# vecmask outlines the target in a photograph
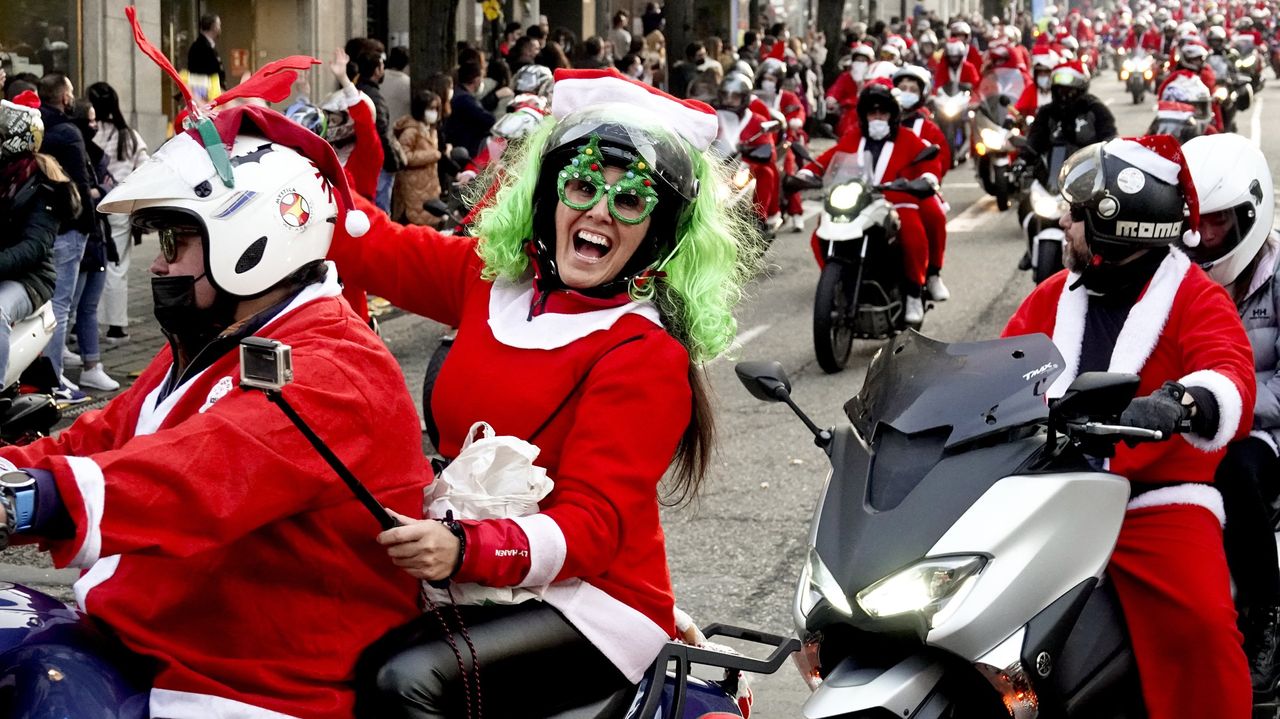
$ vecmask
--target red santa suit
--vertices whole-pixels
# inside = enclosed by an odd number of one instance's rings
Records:
[[[919,210],[920,200],[906,193],[886,192],[884,198],[895,206],[899,217],[899,241],[902,245],[905,281],[917,286],[924,286],[929,260],[929,245]],[[927,143],[911,131],[900,126],[885,142],[875,163],[872,178],[874,184],[886,183],[898,178],[913,179],[929,175],[938,180],[933,161],[916,164],[910,164],[919,153],[927,147]],[[839,153],[852,154],[864,152],[866,143],[859,129],[856,124],[854,131],[842,136],[836,144],[803,168],[821,177],[833,157]],[[816,233],[810,241],[819,265],[823,266],[825,255]]]
[[[780,214],[780,176],[778,172],[774,137],[772,133],[761,133],[763,123],[769,119],[767,114],[762,116],[757,110],[768,112],[767,107],[757,98],[753,98],[751,105],[741,116],[723,109],[717,113],[720,122],[719,139],[730,147],[744,146],[744,149],[769,146],[768,162],[754,162],[744,157],[756,181],[755,211],[759,218],[766,221]]]
[[[555,486],[536,514],[515,519],[466,522],[466,558],[454,580],[496,587],[537,587],[542,599],[555,607],[632,681],[639,680],[667,640],[676,636],[673,596],[658,505],[658,485],[690,420],[692,396],[688,380],[689,355],[665,328],[654,305],[625,297],[599,300],[561,290],[547,295],[543,311],[530,313],[535,301],[532,284],[482,280],[480,261],[472,238],[444,236],[427,227],[396,225],[363,200],[356,201],[373,218],[371,232],[356,240],[337,231],[330,256],[357,281],[406,310],[460,328],[448,360],[442,367],[432,397],[432,410],[440,429],[440,453],[456,456],[473,422],[484,420],[498,433],[527,438],[554,413],[555,419],[536,437],[537,465],[546,469]]]
[[[1197,77],[1202,81],[1212,94],[1216,85],[1216,76],[1213,70],[1206,64],[1196,73],[1188,69],[1179,67],[1170,73],[1160,85],[1156,94],[1157,98],[1162,98],[1166,87],[1176,79],[1187,77]],[[1216,132],[1225,132],[1225,124],[1222,117],[1220,105],[1216,101],[1212,103],[1213,117],[1212,129]]]
[[[375,111],[371,98],[357,91],[349,96],[345,91],[335,100],[345,104],[345,109],[354,124],[354,141],[343,164],[351,188],[361,195],[371,198],[376,196],[378,178],[383,164],[384,156],[375,121]],[[343,296],[359,317],[368,324],[369,318],[367,298],[364,289],[349,282],[343,282]]]
[[[1040,106],[1051,102],[1051,94],[1042,90],[1033,82],[1026,85],[1013,108],[1024,117],[1033,117]]]
[[[928,242],[927,273],[935,273],[942,270],[947,239],[946,219],[946,207],[940,193],[918,202],[918,209]],[[949,144],[940,128],[932,119],[932,115],[926,107],[905,115],[901,121],[904,128],[911,131],[926,143],[938,147],[940,151],[935,159],[922,165],[941,182],[952,165]]]
[[[951,83],[953,76],[958,83],[971,85],[975,91],[981,80],[976,64],[966,60],[958,70],[952,67],[944,55],[934,66],[934,88],[944,88]]]
[[[1152,719],[1187,717],[1249,717],[1251,700],[1249,674],[1240,641],[1220,534],[1224,517],[1221,497],[1210,485],[1227,443],[1249,433],[1255,390],[1250,346],[1229,295],[1176,248],[1164,260],[1129,313],[1111,354],[1109,371],[1135,373],[1141,378],[1137,396],[1150,395],[1168,379],[1211,392],[1219,410],[1219,427],[1211,439],[1185,434],[1160,442],[1118,446],[1108,469],[1149,490],[1132,500],[1108,572],[1117,589],[1133,641],[1147,709]],[[1089,298],[1085,288],[1070,289],[1080,276],[1063,270],[1044,282],[1026,298],[1003,332],[1005,337],[1039,332],[1050,336],[1063,357],[1065,370],[1048,391],[1050,397],[1060,396],[1079,371]],[[1196,661],[1187,661],[1187,651],[1195,651]]]
[[[826,97],[835,100],[842,113],[837,128],[837,134],[842,136],[848,132],[850,125],[856,126],[857,122],[856,111],[856,105],[859,92],[865,84],[865,80],[861,82],[854,80],[849,72],[841,72],[826,93]]]
[[[98,411],[88,412],[58,436],[0,450],[0,455],[19,467],[50,472],[75,527],[74,537],[45,541],[56,564],[86,570],[74,586],[77,603],[91,617],[105,624],[129,649],[154,661],[158,669],[150,696],[150,716],[189,719],[218,716],[269,719],[285,717],[349,718],[354,708],[353,669],[359,652],[388,630],[418,615],[415,581],[393,566],[376,539],[380,527],[286,416],[259,392],[240,390],[238,352],[233,348],[161,400],[160,394],[173,364],[168,346],[155,357],[132,387]],[[420,516],[422,489],[432,477],[421,451],[417,414],[393,356],[342,300],[333,267],[325,282],[307,287],[256,334],[292,345],[296,380],[282,391],[284,396],[383,504],[409,516]],[[377,442],[367,434],[376,423]]]
[[[788,142],[793,146],[798,143],[804,146],[809,140],[803,129],[806,118],[804,106],[799,97],[793,92],[783,89],[770,97],[762,96],[757,98],[769,111],[773,116],[782,118],[786,127],[785,136]],[[787,215],[794,216],[803,214],[802,201],[799,192],[785,193],[785,200],[782,204]],[[793,176],[799,167],[794,151],[786,151],[783,156],[783,174]]]
[[[1131,28],[1123,44],[1124,48],[1131,53],[1139,47],[1148,53],[1153,54],[1160,53],[1163,46],[1163,36],[1160,31],[1153,29],[1148,29],[1139,39]]]

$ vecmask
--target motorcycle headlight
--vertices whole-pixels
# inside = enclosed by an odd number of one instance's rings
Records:
[[[1143,75],[1145,80],[1151,80],[1153,76],[1153,72],[1152,71],[1148,69],[1148,70],[1144,71]]]
[[[732,184],[739,190],[744,189],[749,183],[751,179],[750,169],[744,164],[738,167],[732,178]]]
[[[1251,55],[1246,58],[1242,58],[1238,61],[1238,65],[1243,68],[1247,68],[1251,67],[1255,64],[1256,60],[1256,55]]]
[[[849,183],[838,186],[832,190],[827,203],[832,210],[845,211],[852,209],[857,204],[862,192],[862,187],[854,183]]]
[[[1215,88],[1213,95],[1215,99],[1221,102],[1226,100],[1228,96],[1228,92],[1226,88],[1222,86],[1218,86],[1220,87]]]
[[[801,612],[807,616],[817,604],[820,599],[825,599],[837,612],[851,617],[853,609],[844,591],[819,556],[816,548],[810,546],[806,563],[802,571],[801,584],[802,599],[801,604]]]
[[[1006,140],[1007,132],[1001,129],[991,128],[981,128],[980,135],[983,145],[984,143],[989,151],[998,151],[1002,150]]]
[[[1033,212],[1039,217],[1052,220],[1059,218],[1068,211],[1069,206],[1065,199],[1059,195],[1050,193],[1038,183],[1034,183],[1031,189],[1031,204]]]
[[[949,119],[957,117],[961,110],[960,104],[950,100],[942,109],[942,114]]]
[[[1135,65],[1134,61],[1130,59],[1126,59],[1123,63],[1122,67],[1126,73],[1131,71],[1134,69]]]
[[[1126,67],[1120,74],[1120,79],[1123,81],[1127,81],[1131,75],[1130,69]]]
[[[882,579],[856,595],[859,607],[873,618],[882,618],[914,612],[922,614],[932,627],[944,621],[958,606],[973,584],[972,580],[980,573],[986,562],[982,556],[956,556],[927,559]]]

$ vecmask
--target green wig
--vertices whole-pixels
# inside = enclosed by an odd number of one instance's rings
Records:
[[[762,247],[746,205],[730,203],[725,167],[684,143],[701,190],[680,212],[675,224],[676,241],[669,257],[659,259],[658,277],[630,284],[630,294],[635,301],[653,300],[670,332],[685,346],[696,363],[712,359],[727,350],[737,333],[732,310],[742,297],[743,287],[758,267]],[[484,263],[483,276],[489,280],[503,278],[517,283],[528,275],[531,261],[526,247],[534,231],[534,211],[538,198],[543,153],[556,122],[548,118],[538,130],[504,155],[499,190],[480,213],[473,228],[479,238],[478,251]],[[665,128],[645,128],[651,132],[671,135]],[[478,182],[472,185],[483,188],[488,183]]]

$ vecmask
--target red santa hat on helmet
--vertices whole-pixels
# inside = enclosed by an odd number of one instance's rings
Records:
[[[578,111],[605,104],[624,104],[646,109],[655,116],[670,130],[701,152],[707,150],[717,137],[719,125],[715,110],[705,103],[695,100],[682,100],[653,87],[627,77],[611,67],[604,69],[578,70],[557,69],[554,74],[555,80],[551,112],[557,120]]]
[[[1090,78],[1088,72],[1081,61],[1077,59],[1062,62],[1053,69],[1053,74],[1056,76],[1060,74],[1068,74],[1082,81],[1087,82]]]
[[[1128,163],[1165,183],[1178,186],[1183,195],[1188,214],[1188,229],[1183,236],[1183,244],[1187,247],[1197,247],[1201,238],[1199,231],[1200,217],[1197,192],[1179,142],[1174,137],[1167,135],[1148,135],[1148,136],[1112,139],[1103,148],[1104,152]]]

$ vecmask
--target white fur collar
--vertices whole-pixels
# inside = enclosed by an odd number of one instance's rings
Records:
[[[1139,373],[1152,353],[1167,321],[1178,289],[1191,264],[1187,256],[1175,248],[1171,248],[1168,255],[1158,267],[1146,289],[1127,317],[1112,353],[1108,370],[1112,372]],[[1079,273],[1071,272],[1066,279],[1058,302],[1053,341],[1064,358],[1064,371],[1049,389],[1048,397],[1059,398],[1078,375],[1088,302],[1087,291],[1082,287],[1070,289],[1079,278]]]
[[[632,302],[616,307],[579,313],[561,314],[546,312],[530,318],[529,314],[534,295],[532,281],[526,281],[518,284],[499,278],[493,284],[491,289],[488,324],[496,339],[505,345],[522,349],[553,349],[565,346],[594,332],[609,329],[618,320],[628,314],[638,314],[661,328],[660,314],[651,302]]]
[[[886,141],[880,151],[874,170],[874,174],[871,180],[875,183],[879,183],[883,182],[894,147],[894,141]],[[865,137],[860,140],[858,152],[860,154],[866,151],[866,145],[867,141]]]

